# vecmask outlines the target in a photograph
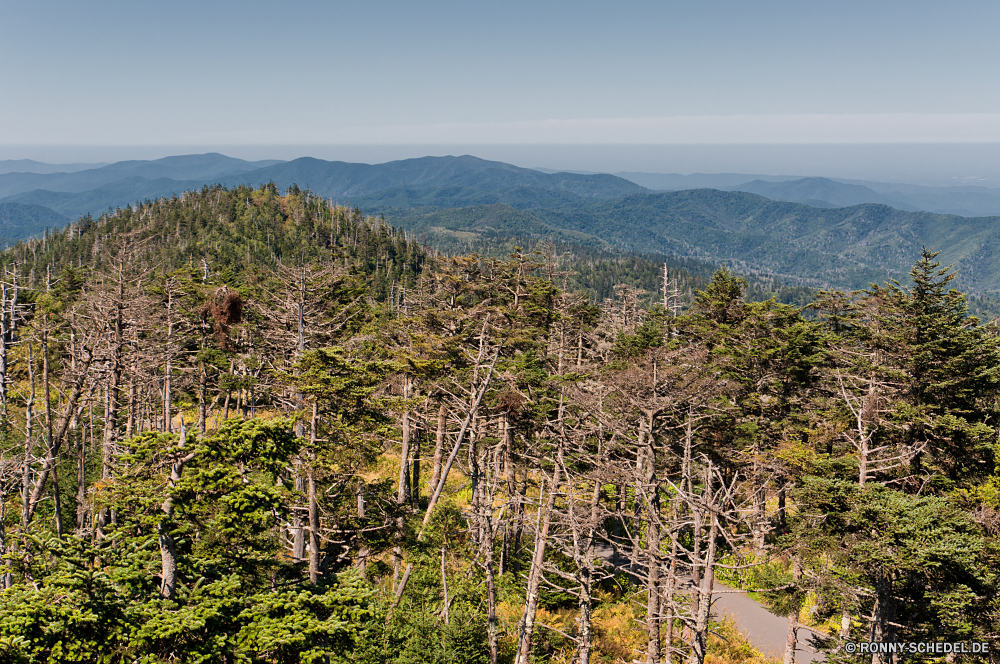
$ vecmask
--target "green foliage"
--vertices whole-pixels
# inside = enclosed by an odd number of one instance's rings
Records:
[[[243,624],[236,638],[241,650],[247,652],[254,661],[285,662],[354,662],[360,660],[355,656],[359,646],[377,640],[380,634],[381,617],[375,602],[374,592],[355,573],[349,572],[340,576],[336,583],[325,588],[323,592],[290,590],[261,596],[240,615]]]
[[[47,553],[56,557],[58,566],[37,590],[28,585],[0,593],[0,642],[11,658],[4,661],[63,662],[183,661],[188,662],[290,662],[309,661],[354,662],[360,646],[380,639],[381,624],[373,590],[353,573],[346,574],[322,588],[305,590],[287,589],[261,592],[243,585],[234,577],[200,584],[174,602],[159,599],[154,592],[136,592],[129,583],[134,573],[118,543],[95,551],[79,541],[70,544],[92,556],[87,562],[66,554],[65,548],[51,547]]]
[[[851,404],[869,404],[861,423],[873,447],[881,447],[909,463],[882,463],[878,479],[896,478],[908,486],[925,485],[940,493],[984,480],[995,466],[992,422],[998,417],[996,396],[1000,390],[1000,346],[993,331],[968,316],[964,295],[949,287],[956,275],[933,259],[938,255],[925,250],[911,272],[912,288],[893,282],[854,294],[853,298],[840,293],[824,293],[817,307],[830,329],[840,337],[833,354],[839,388]],[[841,414],[846,427],[858,429],[856,413],[846,401]]]
[[[606,246],[546,243],[529,252],[510,239],[554,230],[508,208],[423,215],[453,233],[494,233],[489,255],[434,257],[384,222],[272,183],[258,188],[209,188],[175,199],[143,203],[12,249],[5,257],[21,289],[10,341],[0,510],[5,589],[0,592],[0,652],[20,661],[365,662],[484,662],[492,637],[510,655],[527,588],[538,582],[539,617],[531,647],[537,660],[567,656],[582,633],[582,607],[603,608],[602,580],[622,603],[608,612],[622,641],[604,652],[631,653],[641,619],[631,576],[589,557],[612,543],[637,565],[648,565],[659,536],[660,589],[699,568],[715,525],[720,560],[754,564],[749,570],[721,571],[718,578],[762,591],[774,612],[786,614],[814,600],[821,619],[845,610],[874,630],[915,639],[990,634],[997,614],[996,433],[1000,356],[996,333],[968,316],[965,300],[929,251],[911,271],[912,286],[891,282],[851,294],[822,292],[814,320],[768,293],[803,299],[805,289],[677,258],[624,257]],[[451,469],[435,509],[423,515],[432,440]],[[24,527],[16,515],[23,501],[38,500],[33,522]],[[572,229],[553,235],[568,243],[589,241],[589,230]],[[572,177],[546,195],[582,197]],[[541,568],[532,562],[537,534],[548,535]],[[754,199],[744,199],[732,223],[759,212]],[[489,607],[501,614],[487,629]],[[600,209],[622,211],[620,199]]]
[[[668,314],[661,306],[657,305],[648,311],[643,321],[636,329],[634,333],[630,334],[623,332],[618,335],[613,353],[622,358],[629,359],[640,357],[651,349],[665,345],[668,324]]]
[[[465,603],[457,603],[451,610],[448,623],[425,606],[407,604],[398,615],[402,615],[389,624],[387,630],[387,641],[389,645],[389,656],[383,661],[395,664],[486,664],[489,660],[484,617]]]
[[[47,207],[31,203],[3,202],[0,206],[0,222],[4,229],[4,236],[0,238],[0,243],[9,244],[38,233],[47,228],[60,228],[69,222],[69,218]]]
[[[1000,284],[994,258],[998,241],[993,231],[995,224],[988,218],[969,218],[923,212],[906,212],[875,204],[831,209],[815,208],[796,203],[774,201],[753,194],[702,189],[635,195],[594,203],[572,211],[540,210],[532,213],[541,221],[564,231],[570,230],[594,236],[614,246],[640,252],[657,251],[730,265],[748,274],[785,275],[781,278],[814,287],[858,288],[890,278],[903,279],[913,258],[925,245],[943,248],[945,260],[963,268],[963,285],[982,293],[995,292]]]
[[[85,264],[97,269],[115,260],[114,243],[104,245],[108,237],[128,238],[127,246],[117,250],[137,267],[166,274],[186,267],[197,282],[223,284],[236,288],[260,284],[262,270],[280,261],[289,264],[305,264],[318,259],[350,262],[352,270],[363,276],[373,296],[380,301],[388,298],[392,282],[412,283],[425,259],[423,252],[414,242],[383,222],[364,218],[360,211],[334,207],[310,192],[296,190],[282,196],[272,184],[255,189],[244,185],[230,189],[214,186],[176,196],[118,208],[96,220],[88,216],[68,226],[67,230],[17,244],[6,253],[3,262],[8,267],[16,262],[25,285],[37,289],[44,286],[47,267],[55,274]],[[145,249],[138,257],[129,255],[139,245]]]
[[[743,317],[745,310],[743,295],[747,285],[747,280],[734,274],[726,268],[722,268],[714,274],[712,279],[704,291],[698,292],[695,301],[695,309],[697,313],[722,325],[728,325],[739,322]]]
[[[994,557],[980,528],[970,517],[943,498],[931,496],[913,496],[876,484],[860,487],[854,483],[806,478],[798,495],[803,515],[795,532],[815,556],[832,556],[845,579],[857,575],[877,589],[877,597],[860,600],[891,603],[896,622],[904,626],[897,634],[902,639],[932,638],[945,634],[965,638],[972,634],[979,618],[986,618],[984,602],[997,592],[998,578],[991,561]]]
[[[319,587],[287,587],[275,543],[269,539],[275,511],[285,503],[286,493],[278,477],[301,442],[291,432],[291,419],[229,421],[218,431],[203,437],[186,436],[182,444],[176,435],[144,434],[130,441],[127,466],[108,492],[110,503],[123,517],[109,538],[94,542],[79,537],[45,540],[30,537],[21,544],[21,561],[15,565],[40,580],[39,584],[20,584],[0,593],[0,638],[9,650],[29,662],[104,662],[137,661],[246,662],[353,661],[359,643],[378,641],[381,627],[374,590],[350,570]],[[178,544],[179,589],[175,599],[162,599],[153,573],[159,561],[155,525],[167,524]],[[164,488],[164,476],[183,454],[188,460],[181,477]],[[164,513],[160,504],[167,498],[176,506],[171,514]]]

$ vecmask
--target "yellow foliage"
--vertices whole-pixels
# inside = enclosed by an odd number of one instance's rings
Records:
[[[608,598],[599,603],[592,616],[593,638],[592,661],[604,664],[630,664],[636,660],[644,661],[647,644],[647,635],[640,621],[638,605],[629,597],[614,601]],[[775,664],[777,660],[769,659],[750,644],[737,629],[732,618],[726,618],[725,622],[715,626],[709,640],[705,664]],[[549,660],[555,664],[570,664],[576,652],[575,643],[558,632],[577,637],[578,611],[566,609],[554,611],[539,608],[537,614],[536,644],[543,639],[555,649]],[[512,652],[516,648],[517,630],[523,607],[521,603],[501,602],[496,606],[502,649]],[[677,624],[675,646],[680,646],[681,626]]]
[[[705,664],[775,664],[778,660],[768,658],[748,642],[745,636],[738,631],[732,618],[727,616],[725,621],[714,629],[709,639],[705,661]]]
[[[814,592],[808,592],[804,600],[799,615],[799,623],[817,631],[830,635],[834,635],[838,633],[840,629],[840,615],[834,615],[823,621],[816,619],[817,610],[819,603],[819,598]]]
[[[638,623],[636,614],[631,602],[627,601],[602,603],[593,613],[593,624],[595,636],[595,660],[609,662],[632,662],[646,646],[647,637],[645,632]]]
[[[497,603],[496,612],[499,630],[502,632],[515,633],[518,625],[523,607],[519,604],[503,601]]]

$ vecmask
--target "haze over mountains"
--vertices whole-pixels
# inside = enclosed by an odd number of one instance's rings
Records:
[[[124,161],[84,170],[61,172],[9,172],[0,174],[0,198],[41,190],[65,193],[78,193],[135,178],[146,180],[169,179],[175,181],[205,181],[222,179],[281,162],[273,160],[251,162],[218,154],[207,154],[169,157],[152,161]]]
[[[901,210],[922,211],[969,216],[1000,215],[1000,189],[973,185],[941,187],[832,178],[730,173],[689,175],[621,172],[616,174],[655,191],[675,191],[689,189],[704,188],[755,193],[777,200],[800,202],[819,207],[843,207],[868,203],[881,203]]]
[[[834,178],[738,173],[697,173],[691,174],[634,172],[626,171],[613,174],[654,191],[674,191],[705,188],[755,193],[777,200],[799,202],[818,207],[843,207],[868,203],[881,203],[901,210],[922,211],[969,216],[1000,215],[1000,189],[978,185],[932,186]],[[554,173],[551,169],[538,168],[541,172]],[[580,170],[580,174],[597,174]]]
[[[107,165],[104,163],[84,163],[52,164],[40,162],[28,159],[23,159],[13,160],[9,159],[7,160],[0,160],[0,174],[9,173],[35,173],[39,174],[60,173],[67,173],[98,168]]]
[[[861,287],[871,281],[903,277],[923,245],[941,250],[943,260],[960,268],[962,287],[986,292],[1000,289],[1000,218],[968,218],[944,213],[1000,214],[1000,190],[983,187],[933,187],[786,176],[741,174],[568,173],[524,168],[470,156],[417,158],[373,165],[302,158],[289,161],[247,161],[214,154],[171,157],[153,161],[129,161],[50,173],[48,164],[0,161],[0,166],[32,168],[36,171],[0,173],[0,241],[8,243],[66,224],[77,217],[214,184],[258,186],[272,181],[284,189],[294,185],[335,201],[358,206],[443,246],[456,248],[486,237],[551,237],[559,241],[617,251],[659,252],[733,264],[745,271],[778,275],[793,282],[818,287]]]
[[[9,173],[0,175],[0,201],[44,205],[67,217],[94,214],[139,200],[166,196],[210,184],[238,185],[243,184],[258,185],[273,181],[282,188],[296,184],[323,196],[346,200],[366,196],[396,205],[425,204],[496,202],[483,200],[480,195],[485,191],[510,200],[524,199],[526,205],[563,206],[644,191],[644,187],[611,175],[584,176],[568,173],[553,175],[498,162],[491,162],[473,157],[428,157],[375,165],[331,162],[306,157],[288,162],[249,162],[214,154],[174,157],[153,161],[129,161],[73,173]]]

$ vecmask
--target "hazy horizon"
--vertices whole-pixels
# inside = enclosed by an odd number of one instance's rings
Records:
[[[53,0],[45,3],[14,3],[5,11],[0,74],[0,146],[136,145],[183,146],[359,146],[480,145],[849,144],[1000,143],[1000,87],[991,83],[1000,47],[992,32],[1000,17],[1000,4],[975,0],[957,6],[918,0],[904,6],[887,2],[800,3],[789,0],[679,2],[563,3],[517,0],[501,5],[440,0],[418,4],[387,0],[360,3],[329,3],[295,0],[280,7],[257,0],[156,4],[101,0],[87,4]],[[688,170],[714,168],[715,160],[665,167],[662,159],[626,168]],[[772,169],[814,163],[780,159]]]
[[[157,159],[170,156],[215,152],[246,160],[282,159],[287,160],[303,157],[371,164],[418,157],[470,154],[485,159],[501,161],[523,167],[602,172],[691,173],[741,173],[782,176],[821,177],[942,186],[957,185],[1000,186],[1000,143],[978,144],[763,144],[653,145],[617,144],[547,145],[543,144],[389,145],[180,145],[84,146],[78,145],[0,146],[0,160],[28,159],[51,164],[106,163],[134,159]]]

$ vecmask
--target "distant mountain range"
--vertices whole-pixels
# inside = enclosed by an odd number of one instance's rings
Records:
[[[796,203],[775,201],[754,194],[704,189],[641,194],[592,203],[573,211],[545,210],[519,211],[505,205],[419,212],[413,209],[386,216],[390,223],[423,235],[443,246],[461,248],[502,235],[548,237],[563,241],[641,253],[663,253],[730,265],[747,274],[771,274],[791,283],[820,288],[860,288],[892,277],[903,281],[924,246],[941,251],[941,260],[958,268],[961,287],[979,292],[1000,292],[1000,217],[975,218],[897,210],[877,203],[841,208],[818,208]]]
[[[168,196],[210,184],[257,186],[272,181],[283,188],[296,184],[323,196],[344,202],[364,199],[366,206],[379,208],[423,206],[456,207],[481,204],[506,203],[519,207],[569,208],[590,202],[645,191],[642,186],[612,175],[545,174],[537,171],[471,157],[429,157],[371,165],[302,158],[287,162],[270,161],[250,162],[215,154],[174,157],[152,161],[128,161],[72,173],[8,173],[0,175],[0,201],[42,205],[68,217],[102,213],[108,209],[148,198]]]
[[[723,174],[566,173],[523,168],[470,156],[417,158],[373,165],[304,158],[288,161],[246,161],[217,154],[177,156],[153,161],[128,161],[70,172],[8,172],[0,175],[0,242],[9,243],[61,225],[80,216],[215,184],[256,186],[273,181],[282,189],[295,185],[342,204],[357,205],[450,250],[474,250],[477,242],[524,237],[550,237],[560,242],[614,251],[658,252],[734,265],[744,272],[773,274],[795,283],[820,287],[858,287],[887,278],[903,278],[923,245],[942,251],[942,259],[959,267],[962,287],[983,291],[1000,291],[1000,217],[972,218],[924,210],[983,210],[1000,212],[1000,190],[977,187],[938,188],[817,178]],[[677,191],[652,191],[675,186]]]
[[[54,211],[73,220],[91,213],[96,216],[111,209],[147,199],[153,200],[178,194],[190,189],[199,189],[206,183],[201,180],[184,181],[167,178],[160,178],[153,180],[137,176],[132,176],[79,192],[55,191],[39,189],[17,194],[0,199],[0,203],[6,202],[38,205],[48,207]]]
[[[819,203],[826,207],[837,207],[869,203],[880,203],[904,210],[922,211],[969,216],[1000,215],[1000,189],[975,186],[933,187],[899,184],[843,181],[824,178],[805,178],[793,181],[777,182],[754,181],[726,189],[755,193],[779,200]]]
[[[167,179],[178,181],[194,181],[205,182],[223,179],[279,163],[274,160],[251,162],[216,154],[169,157],[153,161],[123,161],[95,168],[70,172],[39,173],[35,172],[11,172],[0,174],[0,198],[40,190],[64,193],[79,193],[133,178],[140,178],[148,180]]]
[[[352,201],[374,211],[415,207],[461,207],[478,205],[507,204],[518,209],[572,209],[596,199],[604,199],[647,191],[672,191],[704,188],[755,193],[776,200],[806,203],[814,207],[831,208],[878,202],[902,210],[973,216],[1000,215],[1000,189],[973,186],[937,187],[795,176],[732,173],[691,175],[626,172],[613,174],[560,172],[547,169],[528,169],[472,157],[427,157],[372,165],[303,158],[292,161],[247,161],[214,153],[171,157],[152,161],[126,161],[103,165],[77,164],[55,165],[26,160],[0,161],[0,201],[47,206],[70,219],[147,198],[156,198],[215,183],[259,185],[274,180],[281,188],[296,184],[327,197]]]
[[[706,188],[755,193],[777,200],[803,203],[817,207],[830,208],[872,203],[889,205],[901,210],[922,211],[969,216],[1000,215],[1000,189],[978,186],[933,187],[898,183],[886,183],[833,178],[731,173],[707,174],[697,173],[688,175],[635,172],[616,172],[616,176],[629,180],[653,191],[674,191]],[[546,173],[555,172],[548,169],[536,169]]]
[[[658,251],[738,266],[742,271],[769,273],[818,287],[860,287],[889,278],[905,280],[909,269],[924,246],[941,251],[941,260],[960,269],[960,282],[967,288],[994,291],[1000,289],[1000,217],[975,218],[899,210],[884,205],[869,204],[829,209],[772,200],[754,194],[713,190],[687,190],[676,192],[637,195],[596,204],[572,213],[553,211],[539,216],[547,225],[594,235],[616,246],[638,251]]]
[[[361,206],[370,214],[389,209],[432,206],[449,208],[502,203],[521,209],[539,208],[570,209],[592,202],[642,192],[646,189],[630,181],[607,174],[585,175],[566,173],[549,174],[470,156],[454,157],[428,157],[391,162],[375,165],[334,162],[304,158],[244,173],[225,182],[232,184],[245,183],[254,185],[271,181],[283,188],[296,184],[323,196]]]
[[[901,210],[922,211],[969,216],[1000,215],[1000,189],[976,186],[933,187],[895,183],[885,183],[831,178],[749,174],[696,174],[688,175],[621,172],[617,175],[655,191],[672,191],[701,188],[708,188],[755,193],[777,200],[806,203],[813,206],[829,208],[871,203],[886,204]]]
[[[74,172],[99,168],[107,164],[104,163],[82,163],[60,164],[52,164],[40,162],[28,159],[21,159],[19,160],[0,160],[0,174],[7,173],[36,173],[41,174]]]

